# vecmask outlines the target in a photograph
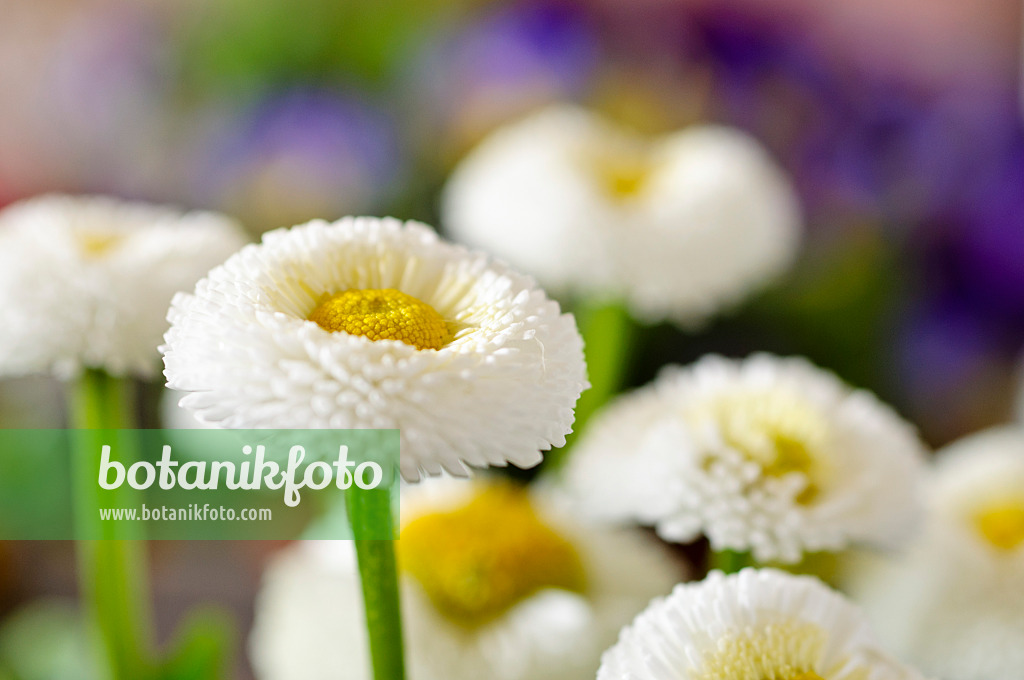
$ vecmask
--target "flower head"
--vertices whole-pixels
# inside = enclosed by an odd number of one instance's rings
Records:
[[[562,445],[573,421],[573,407],[586,383],[581,340],[573,320],[528,279],[481,255],[444,242],[426,225],[389,219],[347,218],[332,224],[320,221],[264,235],[263,243],[243,249],[198,284],[194,294],[176,296],[168,316],[172,324],[164,349],[168,386],[189,392],[180,403],[205,421],[232,428],[287,427],[320,428],[399,428],[402,432],[401,474],[410,481],[446,470],[457,475],[467,475],[466,466],[515,464],[524,467],[539,463],[542,450]]]
[[[852,390],[832,375],[802,360],[756,355],[740,362],[710,355],[690,368],[667,367],[653,384],[621,398],[596,417],[575,448],[567,472],[567,482],[588,510],[607,519],[638,521],[654,525],[662,538],[685,543],[705,534],[715,550],[751,550],[757,560],[797,561],[804,552],[841,549],[852,543],[891,545],[906,537],[918,518],[918,487],[925,453],[912,428],[870,393]]]
[[[397,544],[410,680],[592,680],[601,650],[613,642],[619,629],[653,597],[667,593],[680,577],[670,556],[657,543],[640,534],[592,527],[572,519],[554,498],[499,483],[443,480],[405,488],[402,499],[402,532]],[[256,618],[250,646],[253,665],[260,680],[369,680],[359,595],[359,582],[351,542],[318,542],[298,545],[281,554],[268,570],[256,607]]]
[[[1024,666],[1024,512],[1024,428],[1005,427],[971,436],[940,451],[928,487],[928,519],[925,532],[899,556],[864,561],[851,577],[853,592],[865,607],[880,633],[890,640],[894,651],[926,671],[951,680],[980,680],[1015,677]]]
[[[733,680],[744,679],[797,680],[916,680],[922,676],[888,658],[879,646],[861,613],[840,595],[811,577],[791,575],[770,569],[746,569],[729,577],[713,571],[704,582],[679,585],[668,598],[657,600],[623,631],[618,643],[605,653],[596,680]]]
[[[457,238],[495,253],[532,274],[555,291],[624,297],[637,316],[697,324],[786,268],[798,245],[800,218],[796,199],[787,179],[755,141],[738,131],[716,126],[697,126],[654,140],[637,137],[584,110],[561,105],[544,110],[494,133],[464,160],[449,181],[443,206],[446,225]]]
[[[190,288],[208,269],[245,244],[243,232],[233,220],[211,213],[181,213],[173,209],[95,197],[76,197],[51,195],[19,202],[0,212],[0,376],[52,372],[65,377],[85,368],[99,368],[116,375],[153,375],[159,366],[158,346],[166,327],[165,312],[174,293]]]

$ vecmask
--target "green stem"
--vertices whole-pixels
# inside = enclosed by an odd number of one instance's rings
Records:
[[[147,563],[144,543],[136,525],[100,520],[98,510],[102,507],[130,507],[135,494],[127,484],[114,491],[102,490],[98,485],[100,449],[105,442],[116,449],[116,458],[127,467],[137,455],[125,431],[133,426],[131,384],[91,369],[81,376],[72,393],[71,414],[78,449],[73,453],[74,499],[80,586],[86,611],[99,638],[105,667],[111,680],[145,680],[153,675],[151,612],[148,597]]]
[[[563,464],[572,443],[584,429],[592,416],[612,398],[621,388],[628,369],[628,358],[634,334],[634,324],[625,306],[618,302],[585,303],[577,310],[576,315],[583,338],[589,380],[592,386],[582,394],[576,405],[573,431],[567,438],[566,445],[560,449],[554,449],[547,456],[549,469],[556,470]]]
[[[748,552],[741,552],[730,550],[724,550],[722,551],[711,551],[709,555],[709,570],[719,570],[727,574],[737,573],[744,568],[753,564],[751,556]]]
[[[360,540],[355,540],[374,680],[405,680],[404,657],[395,544],[392,540]],[[353,489],[347,496],[348,513],[354,536],[388,536],[393,534],[393,523],[391,511],[391,492],[386,489],[360,491]]]

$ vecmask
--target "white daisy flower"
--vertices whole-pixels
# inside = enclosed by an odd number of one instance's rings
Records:
[[[880,633],[890,641],[893,651],[924,670],[948,680],[985,680],[1019,678],[1024,667],[1024,460],[1024,427],[1003,427],[968,437],[940,452],[928,488],[929,515],[925,533],[898,558],[864,561],[851,578],[853,594],[861,601]]]
[[[918,680],[921,674],[892,660],[881,649],[861,612],[840,595],[811,577],[790,575],[780,571],[746,569],[729,577],[713,571],[704,582],[679,585],[668,598],[656,600],[622,634],[617,644],[604,654],[596,680]]]
[[[397,545],[401,578],[407,666],[410,680],[592,680],[601,651],[614,641],[619,629],[642,609],[652,597],[666,594],[682,575],[662,546],[643,534],[590,527],[572,519],[554,500],[505,485],[446,480],[406,489],[402,499],[402,532]],[[370,680],[357,571],[351,542],[322,542],[297,544],[280,555],[265,574],[249,646],[253,665],[259,680]]]
[[[546,109],[492,134],[460,164],[449,181],[442,206],[445,225],[456,238],[494,253],[535,276],[553,292],[625,298],[636,316],[649,320],[671,319],[685,325],[697,325],[724,306],[736,302],[788,266],[799,246],[801,217],[795,194],[787,178],[756,141],[738,130],[712,125],[696,126],[656,139],[643,139],[585,110],[563,105]]]
[[[593,419],[569,458],[566,481],[585,509],[601,518],[655,525],[659,535],[668,541],[689,542],[704,533],[715,550],[752,551],[756,560],[794,562],[805,552],[838,550],[855,543],[894,545],[908,536],[919,514],[918,490],[925,452],[913,429],[867,391],[852,390],[833,375],[801,359],[784,359],[762,354],[740,361],[709,355],[690,368],[668,367],[653,384],[618,399]]]
[[[164,315],[174,293],[191,288],[207,270],[246,243],[241,227],[227,217],[211,213],[182,213],[167,207],[121,202],[110,198],[46,195],[14,204],[0,212],[0,376],[52,373],[69,378],[84,368],[100,368],[114,375],[153,376],[159,366],[158,347],[167,325]]]
[[[540,463],[542,450],[563,445],[573,422],[573,408],[586,383],[581,339],[572,316],[564,313],[532,281],[483,256],[444,242],[426,225],[389,219],[346,218],[332,224],[321,221],[266,233],[261,244],[244,248],[198,284],[194,294],[174,298],[164,352],[168,387],[189,392],[180,402],[202,420],[230,428],[400,428],[402,438],[401,471],[407,481],[446,470],[456,475],[468,475],[466,467],[512,464],[525,468]]]

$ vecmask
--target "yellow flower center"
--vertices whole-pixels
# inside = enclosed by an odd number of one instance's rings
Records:
[[[781,622],[766,626],[763,630],[756,631],[750,630],[719,641],[712,651],[702,662],[700,672],[695,675],[695,680],[735,680],[739,679],[760,680],[825,680],[815,670],[825,649],[827,638],[825,631],[816,625],[800,622]]]
[[[1001,550],[1012,551],[1024,544],[1024,498],[1018,498],[994,504],[983,509],[974,516],[975,527],[989,543]]]
[[[118,246],[123,239],[123,235],[115,232],[108,232],[93,230],[83,230],[76,234],[77,241],[83,253],[88,257],[101,257]]]
[[[610,162],[603,166],[598,168],[606,188],[613,197],[620,199],[630,198],[638,194],[649,176],[649,170],[643,162],[639,160],[620,159],[619,162]]]
[[[540,519],[523,490],[505,485],[494,485],[486,488],[461,507],[448,511],[424,515],[410,522],[402,531],[398,545],[400,567],[416,579],[439,612],[460,625],[474,627],[494,620],[519,602],[544,589],[551,588],[580,592],[585,588],[584,567],[573,545]]]
[[[307,318],[329,332],[340,332],[367,337],[372,340],[397,340],[420,349],[441,349],[448,342],[449,336],[445,320],[434,308],[418,299],[395,289],[353,289],[332,295],[325,295]]]
[[[610,143],[606,147],[587,151],[583,162],[588,167],[607,196],[616,201],[625,201],[636,197],[644,188],[652,173],[652,164],[646,149],[641,142],[633,143],[624,140],[617,143]]]
[[[824,417],[804,400],[782,392],[767,392],[735,395],[721,398],[695,415],[698,421],[710,419],[715,423],[726,444],[761,466],[764,476],[779,477],[792,473],[802,474],[808,483],[796,498],[801,503],[811,503],[820,491],[828,474],[828,463],[824,451],[827,445],[828,427]]]

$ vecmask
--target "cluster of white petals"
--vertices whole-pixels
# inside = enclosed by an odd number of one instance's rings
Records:
[[[318,221],[265,234],[260,244],[247,246],[199,282],[194,293],[176,296],[168,314],[171,325],[163,348],[168,387],[187,392],[180,404],[205,422],[229,428],[401,428],[401,471],[406,480],[417,480],[422,473],[468,475],[467,466],[507,465],[529,467],[541,462],[543,451],[563,444],[573,422],[575,402],[587,385],[581,340],[574,320],[529,279],[484,256],[445,242],[424,224],[377,218],[345,218],[334,223]],[[405,342],[325,329],[309,318],[326,294],[382,290],[400,292],[439,313],[450,336],[440,349],[420,349]]]
[[[443,200],[443,223],[457,239],[489,251],[538,278],[552,292],[624,298],[636,316],[650,320],[670,319],[684,325],[697,325],[723,307],[735,303],[785,269],[793,259],[800,241],[801,219],[795,194],[787,178],[756,140],[737,130],[713,125],[694,126],[658,139],[644,139],[586,110],[564,105],[545,109],[492,134],[459,165],[449,181]]]
[[[928,488],[928,518],[925,532],[899,555],[886,559],[865,559],[851,576],[852,591],[897,654],[931,674],[950,680],[985,680],[1020,677],[1024,664],[1024,427],[1016,426],[993,429],[968,437],[939,452]]]
[[[860,611],[840,595],[813,578],[767,569],[746,569],[729,577],[714,571],[703,582],[678,585],[669,597],[656,601],[622,632],[619,642],[605,653],[596,680],[738,680],[742,679],[815,680],[920,680],[921,675],[891,659],[882,649]]]
[[[752,551],[756,560],[795,562],[806,552],[840,550],[853,544],[896,545],[914,531],[920,512],[919,488],[926,454],[913,428],[869,392],[851,389],[835,376],[801,359],[760,354],[738,361],[710,355],[689,368],[667,367],[652,384],[619,398],[596,416],[574,449],[566,473],[566,483],[587,512],[610,521],[634,521],[655,526],[659,535],[668,541],[689,542],[705,534],[714,550]]]
[[[246,239],[240,226],[225,216],[203,212],[183,213],[171,208],[118,201],[110,198],[48,195],[13,204],[0,213],[0,376],[50,373],[69,378],[84,368],[100,368],[114,375],[151,376],[159,371],[159,354],[157,350],[167,326],[166,311],[174,293],[189,289],[211,268],[242,247]]]
[[[475,626],[453,621],[435,606],[417,580],[403,568],[401,575],[402,603],[409,680],[593,680],[601,652],[614,642],[620,629],[654,597],[667,594],[682,575],[674,559],[655,541],[639,533],[590,526],[573,518],[556,498],[533,493],[533,502],[539,517],[571,543],[582,562],[587,586],[580,592],[556,588],[541,589],[519,600],[498,616]],[[356,561],[352,542],[317,541],[297,544],[283,551],[268,568],[256,603],[255,622],[250,641],[250,655],[259,680],[371,680]],[[402,521],[405,526],[426,515],[462,507],[483,483],[447,480],[431,480],[402,490]],[[520,562],[509,562],[507,578],[521,578]],[[474,581],[475,573],[466,573],[464,583],[487,589],[490,584]],[[462,558],[439,549],[432,559]],[[449,545],[449,550],[474,550],[472,545]],[[491,537],[481,534],[472,539],[486,546]],[[487,534],[508,530],[495,525],[486,529]],[[494,554],[483,550],[482,559]]]

